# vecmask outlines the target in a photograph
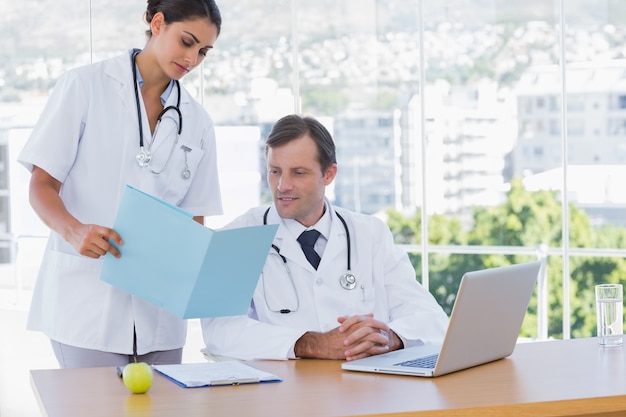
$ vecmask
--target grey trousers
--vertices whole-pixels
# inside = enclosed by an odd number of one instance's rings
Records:
[[[131,354],[121,354],[81,348],[65,344],[51,340],[53,351],[61,368],[99,367],[114,366],[122,366],[135,361],[135,357]],[[171,350],[151,352],[143,355],[137,355],[136,362],[145,362],[149,364],[174,364],[181,363],[183,348]]]

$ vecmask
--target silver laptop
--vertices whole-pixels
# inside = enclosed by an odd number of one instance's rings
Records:
[[[342,363],[342,368],[346,370],[431,377],[439,376],[490,362],[509,356],[514,350],[541,265],[539,261],[530,262],[466,273],[462,278],[445,337],[442,345],[423,345],[399,350],[379,355]]]

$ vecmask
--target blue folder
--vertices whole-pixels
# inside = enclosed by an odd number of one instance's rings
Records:
[[[167,310],[183,319],[239,315],[247,314],[253,294],[277,229],[279,225],[263,225],[216,231],[195,222],[191,213],[132,187],[126,186],[121,201],[113,228],[121,235],[125,245],[120,246],[121,258],[106,254],[101,274],[102,280]]]

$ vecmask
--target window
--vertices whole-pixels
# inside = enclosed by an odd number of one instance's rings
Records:
[[[466,254],[476,247],[486,247],[505,263],[536,257],[540,246],[551,263],[549,291],[565,292],[564,304],[549,305],[551,313],[532,311],[545,320],[531,336],[569,337],[590,334],[593,325],[583,320],[570,321],[570,301],[578,314],[590,313],[581,302],[568,299],[570,279],[587,296],[593,283],[583,269],[564,274],[561,244],[575,251],[590,247],[620,251],[622,228],[606,234],[594,228],[577,230],[582,221],[564,225],[559,207],[561,200],[571,204],[574,216],[586,216],[585,196],[604,190],[598,199],[608,209],[615,208],[614,176],[599,176],[600,162],[608,165],[623,164],[624,150],[626,91],[619,87],[625,70],[621,60],[605,58],[622,56],[626,35],[622,5],[618,0],[577,0],[569,3],[562,17],[558,1],[531,0],[521,3],[502,0],[426,2],[422,0],[283,2],[279,8],[269,1],[230,2],[218,0],[224,19],[223,32],[201,68],[183,79],[183,84],[202,102],[220,128],[253,128],[262,138],[277,118],[291,111],[320,116],[335,136],[342,166],[333,191],[335,200],[355,210],[378,214],[395,209],[407,217],[418,212],[421,224],[445,218],[444,230],[456,230],[435,242],[421,242],[421,236],[398,236],[399,241],[411,241],[417,276],[434,293],[454,292],[446,281],[451,275],[458,279],[462,269],[481,264],[482,254]],[[146,2],[90,0],[63,7],[51,0],[10,4],[3,28],[14,36],[2,37],[4,58],[0,64],[0,144],[19,142],[17,132],[31,127],[46,95],[59,75],[67,69],[142,46],[145,41],[141,20]],[[5,245],[23,230],[12,213],[19,213],[15,201],[28,207],[23,168],[14,165],[11,150],[0,158],[0,186],[8,190],[8,202],[1,209]],[[513,204],[528,203],[528,211],[544,209],[533,218],[517,218],[529,233],[517,233],[502,219]],[[593,165],[580,178],[599,178],[594,189],[559,190],[566,174],[572,188],[584,183],[562,166]],[[610,251],[606,267],[616,275],[626,276]],[[496,198],[463,200],[462,196],[483,189]],[[617,227],[609,215],[595,223]],[[237,196],[224,195],[227,207],[237,203]],[[581,49],[579,39],[593,35],[594,40]],[[597,111],[587,112],[587,103],[601,103]],[[577,152],[563,153],[575,140]],[[259,155],[251,171],[264,165]],[[218,158],[229,158],[238,152],[222,153]],[[259,200],[257,183],[250,191]],[[238,175],[224,171],[224,180]],[[248,151],[258,156],[257,144]],[[450,247],[458,248],[458,253],[447,253]],[[248,207],[237,207],[233,216]],[[485,168],[480,176],[476,167]]]
[[[585,125],[584,120],[580,119],[570,119],[567,124],[568,130],[568,134],[573,137],[579,137],[584,135],[585,133]]]

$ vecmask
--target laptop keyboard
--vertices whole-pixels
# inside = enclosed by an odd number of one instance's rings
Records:
[[[395,364],[393,366],[404,366],[420,368],[434,368],[438,358],[438,353],[433,355],[424,357],[406,361]]]

